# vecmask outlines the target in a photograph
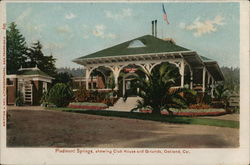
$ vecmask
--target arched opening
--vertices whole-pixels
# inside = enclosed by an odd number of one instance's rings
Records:
[[[91,71],[90,75],[90,79],[88,83],[89,89],[113,89],[115,86],[114,80],[114,76],[113,72],[110,68],[102,66],[99,66]]]
[[[129,96],[127,97],[133,96],[137,96],[139,90],[136,86],[137,81],[137,77],[144,78],[145,78],[145,73],[143,72],[143,68],[140,68],[142,67],[137,65],[131,64],[122,68],[119,74],[118,81],[118,96],[122,97],[125,96]]]
[[[158,72],[161,66],[165,64],[171,65],[170,66],[170,68],[174,70],[174,73],[173,71],[171,76],[175,77],[175,86],[181,86],[181,77],[179,69],[176,65],[177,64],[173,64],[168,62],[163,62],[161,63],[156,65],[151,69],[151,73],[156,71],[157,72]]]

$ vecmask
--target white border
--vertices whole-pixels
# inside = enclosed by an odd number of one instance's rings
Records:
[[[177,149],[175,148],[171,150],[179,150],[183,151],[187,150],[191,152],[191,154],[163,154],[165,155],[153,154],[146,155],[140,154],[119,154],[115,155],[103,154],[96,155],[80,154],[56,154],[54,148],[5,148],[6,140],[6,130],[2,126],[3,119],[2,112],[3,107],[2,102],[3,98],[2,94],[0,95],[1,105],[1,116],[0,120],[1,124],[1,164],[167,164],[165,163],[174,164],[232,164],[236,165],[241,164],[249,164],[249,91],[250,93],[249,86],[249,1],[240,1],[240,51],[240,103],[241,109],[240,120],[240,147],[231,149]],[[6,2],[2,2],[0,7],[1,14],[2,16],[0,20],[1,24],[6,21],[5,12],[5,6]],[[4,83],[2,79],[3,71],[2,58],[0,58],[0,71],[1,79],[0,84]],[[1,29],[1,37],[5,36],[4,32]],[[185,1],[167,1],[170,2],[187,2]],[[102,3],[108,1],[99,1],[94,3]],[[239,1],[221,1],[224,2],[239,2]],[[215,3],[217,1],[204,1],[207,2],[211,2]],[[3,44],[1,38],[0,43],[1,47]],[[198,2],[202,2],[200,1],[193,1],[190,3]],[[2,85],[0,85],[1,91],[3,91]],[[130,2],[128,1],[118,1],[121,2]],[[163,1],[154,1],[158,3]],[[86,1],[90,3],[94,1]],[[142,1],[134,1],[138,3]],[[58,2],[57,0],[52,2]],[[51,2],[45,1],[47,3]],[[2,48],[1,53],[2,56]]]

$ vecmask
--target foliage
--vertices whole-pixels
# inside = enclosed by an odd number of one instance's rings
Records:
[[[15,101],[15,105],[18,106],[22,106],[24,103],[24,99],[23,94],[19,91],[17,91],[17,93]]]
[[[225,86],[225,88],[227,88],[231,94],[237,94],[239,93],[240,77],[240,70],[237,66],[237,68],[229,67],[231,68],[227,67],[221,67],[221,69],[225,78],[224,84]]]
[[[67,84],[72,85],[72,78],[71,80],[72,76],[72,75],[66,72],[59,72],[61,73],[56,73],[55,77],[54,78],[56,79],[53,80],[53,84],[59,83],[63,83]]]
[[[27,56],[25,55],[27,50],[25,39],[24,37],[17,28],[17,26],[13,21],[9,26],[6,32],[7,40],[7,74],[15,74],[21,66],[25,66],[25,63],[27,59]]]
[[[226,88],[224,84],[218,84],[215,88],[214,93],[214,97],[218,100],[223,100],[227,98],[228,97],[228,93],[226,92],[228,92],[228,88]]]
[[[48,104],[49,104],[48,97],[49,92],[47,91],[45,91],[42,95],[41,99],[40,100],[40,104],[41,104],[45,106]]]
[[[114,95],[116,95],[115,92],[111,91],[107,92],[100,92],[96,90],[94,91],[89,91],[84,88],[81,88],[75,92],[75,101],[78,102],[85,102],[100,103],[104,103],[110,106],[114,104],[117,100],[119,98],[115,98]]]
[[[170,113],[168,114],[173,114],[170,110],[171,107],[180,108],[184,108],[188,107],[186,101],[183,96],[183,92],[188,92],[193,93],[187,89],[183,88],[173,88],[175,85],[176,80],[180,77],[179,71],[177,67],[175,67],[168,63],[164,63],[158,68],[153,69],[151,73],[147,72],[145,72],[145,74],[147,78],[145,79],[138,77],[137,78],[138,81],[137,86],[140,90],[139,95],[142,99],[142,101],[138,101],[138,104],[137,109],[141,108],[146,107],[148,106],[152,108],[152,113],[157,114],[161,114],[161,109],[165,109]]]
[[[211,104],[212,100],[212,96],[210,95],[209,91],[206,91],[204,94],[202,101],[202,103],[207,104]]]
[[[30,49],[26,44],[26,42],[24,37],[17,28],[17,25],[13,22],[12,22],[7,29],[6,36],[7,34],[7,74],[16,74],[19,68],[24,67],[29,68],[37,66],[39,69],[53,77],[55,76],[56,72],[55,63],[55,59],[52,55],[48,56],[45,56],[42,51],[42,44],[38,41],[34,43],[33,44]]]
[[[41,45],[40,41],[36,41],[38,42],[33,43],[32,47],[28,49],[27,53],[29,60],[27,63],[28,67],[32,67],[36,66],[41,70],[48,74],[49,75],[53,77],[56,75],[55,60],[52,55],[48,56],[45,56],[42,51],[42,43]]]
[[[193,105],[189,105],[189,109],[208,109],[211,107],[207,104],[191,104]]]
[[[110,76],[108,76],[107,81],[107,85],[106,83],[107,88],[109,88],[113,90],[115,87],[115,79],[113,74],[110,74]]]
[[[75,77],[85,76],[85,69],[80,68],[76,68],[64,67],[60,67],[62,68],[57,68],[57,72],[59,73],[64,72],[66,72],[74,77]]]
[[[57,106],[58,107],[64,107],[68,105],[73,98],[73,93],[71,89],[68,85],[62,83],[58,83],[56,84],[49,90],[48,97],[48,102],[49,102]]]
[[[83,87],[82,87],[74,93],[75,97],[75,101],[80,102],[88,102],[90,96],[90,92]]]
[[[195,93],[197,92],[193,91],[191,92],[184,92],[184,98],[186,99],[186,103],[189,105],[196,104],[197,102],[197,95]]]

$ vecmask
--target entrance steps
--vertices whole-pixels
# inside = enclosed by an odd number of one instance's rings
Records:
[[[128,112],[129,112],[134,108],[137,106],[137,100],[141,100],[141,98],[139,97],[128,97],[126,101],[124,101],[122,97],[112,106],[111,106],[105,110],[119,111]]]

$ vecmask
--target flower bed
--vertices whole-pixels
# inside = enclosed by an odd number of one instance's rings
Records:
[[[227,113],[224,109],[181,109],[183,110],[175,109],[171,109],[171,111],[172,111],[174,115],[179,116],[214,116],[223,115]],[[153,111],[146,109],[148,110],[142,109],[144,110],[140,110],[139,112],[144,113],[150,113]],[[166,115],[170,114],[165,110],[163,110],[162,112],[161,110],[161,114]]]
[[[108,107],[106,104],[102,103],[98,103],[84,102],[73,102],[69,104],[68,107],[70,108],[83,109],[87,109],[87,110],[91,109],[96,110],[100,110],[104,109]]]

